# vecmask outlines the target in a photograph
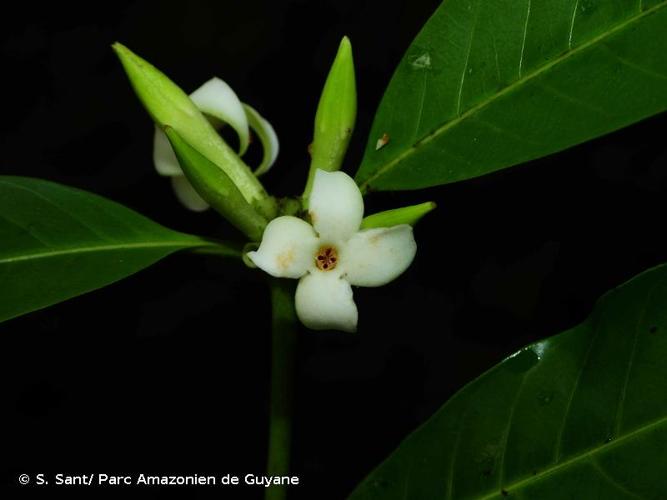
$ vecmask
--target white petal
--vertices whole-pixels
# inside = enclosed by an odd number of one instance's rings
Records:
[[[364,209],[362,196],[354,180],[344,172],[328,172],[318,169],[315,174],[313,186],[309,202],[309,213],[315,229],[319,234],[321,239],[325,242],[340,244],[352,236],[360,227]]]
[[[240,143],[239,154],[243,155],[248,147],[249,141],[249,135],[248,120],[242,104],[235,93],[228,84],[218,78],[212,78],[192,93],[190,94],[190,98],[201,111],[206,114],[214,117],[232,126],[238,135]]]
[[[259,176],[267,172],[275,162],[279,151],[279,143],[277,135],[271,124],[264,118],[252,107],[244,103],[243,105],[246,112],[248,121],[251,127],[256,133],[259,138],[263,148],[263,158],[259,167],[254,171],[255,175]]]
[[[275,277],[298,278],[304,275],[307,271],[315,266],[315,254],[318,248],[318,240],[312,226],[301,219],[291,216],[281,216],[271,221],[265,229],[259,249],[246,255],[260,268]]]
[[[208,209],[209,207],[208,203],[198,194],[184,175],[171,176],[172,186],[178,200],[187,208],[196,212],[202,212]]]
[[[416,244],[411,226],[405,224],[387,228],[378,228],[361,231],[355,234],[342,249],[339,261],[347,280],[353,285],[371,287],[384,285],[397,277],[405,271],[412,262],[416,253]]]
[[[341,277],[340,273],[314,270],[300,280],[296,291],[295,302],[296,311],[299,318],[306,327],[316,330],[332,329],[355,333],[358,319],[358,311],[353,299],[353,294],[350,284]]]
[[[184,175],[175,155],[166,135],[159,127],[155,127],[154,140],[153,159],[156,170],[160,175],[167,176]]]

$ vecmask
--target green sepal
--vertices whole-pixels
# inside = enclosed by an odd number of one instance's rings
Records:
[[[171,127],[190,145],[225,173],[231,179],[248,203],[261,207],[267,217],[271,217],[272,207],[264,201],[269,198],[262,185],[252,173],[250,169],[224,141],[215,129],[199,110],[185,92],[159,70],[120,43],[114,43],[112,47],[118,56],[138,97],[156,124],[162,128]]]
[[[260,241],[262,236],[267,220],[246,201],[242,194],[228,175],[184,140],[174,128],[166,127],[164,131],[168,138],[185,175],[199,195],[218,212],[253,241]]]
[[[355,125],[357,103],[354,66],[351,43],[347,37],[343,37],[323,89],[316,113],[314,135],[311,151],[311,162],[308,180],[304,194],[305,204],[310,193],[316,170],[335,171],[340,169]]]
[[[366,229],[382,227],[391,227],[402,224],[408,224],[413,226],[424,216],[437,207],[436,202],[426,202],[419,204],[380,212],[366,217],[362,220],[361,229]]]

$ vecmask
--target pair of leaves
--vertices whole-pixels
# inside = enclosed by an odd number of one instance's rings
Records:
[[[136,272],[178,250],[199,248],[229,255],[238,254],[233,250],[211,241],[167,229],[125,207],[95,195],[42,180],[18,177],[0,176],[0,322],[27,313],[107,285]]]

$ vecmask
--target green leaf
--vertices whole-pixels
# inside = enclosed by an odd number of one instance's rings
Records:
[[[410,46],[396,70],[377,112],[362,163],[356,177],[363,190],[413,189],[464,180],[553,153],[627,125],[667,109],[667,0],[448,0],[439,7]]]
[[[522,349],[462,389],[420,428],[405,440],[394,453],[367,478],[350,497],[354,500],[455,498],[460,499],[572,499],[663,498],[667,488],[667,347],[667,264],[646,272],[605,295],[585,322],[570,330]]]
[[[0,322],[47,306],[104,286],[132,274],[174,252],[183,249],[200,249],[230,255],[238,254],[233,250],[198,237],[176,232],[163,227],[123,206],[90,193],[42,180],[20,177],[0,176]]]

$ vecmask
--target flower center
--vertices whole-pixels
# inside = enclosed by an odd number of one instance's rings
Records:
[[[321,246],[317,253],[315,261],[317,268],[324,271],[328,271],[333,269],[336,267],[338,260],[338,253],[335,247],[331,246]]]

